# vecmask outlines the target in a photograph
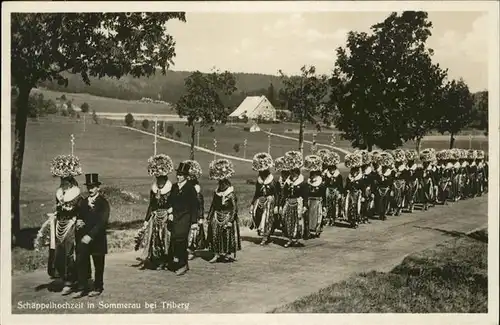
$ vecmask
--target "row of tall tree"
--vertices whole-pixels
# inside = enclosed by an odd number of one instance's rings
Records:
[[[449,80],[447,70],[432,61],[433,50],[426,46],[426,41],[431,35],[432,24],[429,20],[426,12],[407,11],[400,14],[394,12],[382,22],[372,26],[370,33],[350,31],[348,35],[345,47],[337,47],[332,76],[316,75],[313,67],[302,67],[300,76],[286,76],[282,74],[288,107],[300,120],[299,149],[303,146],[303,127],[305,122],[317,122],[314,117],[320,116],[323,122],[334,125],[343,132],[343,138],[351,141],[353,147],[371,150],[375,146],[384,149],[394,149],[409,140],[414,140],[418,151],[423,137],[431,131],[436,130],[443,134],[450,134],[450,149],[454,146],[455,136],[470,125],[487,131],[488,101],[488,92],[482,92],[472,95],[464,80]]]

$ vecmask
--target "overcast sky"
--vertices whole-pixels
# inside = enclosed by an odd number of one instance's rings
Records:
[[[368,31],[370,26],[385,19],[390,12],[359,12],[249,13],[192,13],[186,12],[187,23],[172,21],[168,23],[169,31],[175,38],[177,56],[172,70],[195,70],[208,71],[214,66],[220,69],[235,72],[248,72],[276,74],[280,68],[286,73],[297,73],[302,65],[315,65],[319,73],[330,73],[335,59],[335,48],[345,44],[346,35],[349,30]],[[488,18],[486,13],[478,12],[429,12],[429,19],[433,22],[432,35],[427,45],[435,50],[434,60],[444,67],[449,69],[449,77],[454,78],[463,77],[472,91],[487,89],[488,77]]]

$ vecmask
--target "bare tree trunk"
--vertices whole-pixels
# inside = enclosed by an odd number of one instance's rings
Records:
[[[450,148],[448,149],[453,149],[455,141],[454,133],[451,133],[450,138]]]
[[[195,122],[192,122],[191,129],[191,144],[190,155],[190,159],[193,160],[195,159],[195,143],[196,131],[196,127]]]
[[[418,155],[420,155],[421,143],[422,139],[421,137],[417,137],[416,140],[416,150]]]
[[[303,155],[303,150],[304,132],[304,121],[302,115],[301,117],[299,127],[299,150]]]
[[[25,146],[25,140],[27,120],[28,110],[28,103],[31,87],[19,87],[19,95],[16,102],[17,109],[15,121],[15,140],[12,160],[11,181],[11,200],[12,226],[11,224],[13,245],[14,245],[18,242],[18,238],[20,231],[20,198],[21,178]]]

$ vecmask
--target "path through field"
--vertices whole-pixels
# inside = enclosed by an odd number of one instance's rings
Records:
[[[385,222],[374,220],[368,225],[363,225],[358,229],[336,228],[326,228],[321,238],[307,241],[305,247],[285,249],[277,244],[261,247],[254,232],[243,231],[243,250],[239,253],[237,262],[230,264],[210,264],[199,257],[190,263],[191,270],[185,276],[178,277],[168,271],[142,271],[132,266],[138,253],[131,252],[108,255],[105,276],[105,293],[99,298],[82,298],[82,308],[59,310],[45,310],[44,313],[151,313],[218,313],[265,312],[314,292],[333,283],[346,279],[350,274],[373,270],[388,271],[401,262],[406,255],[431,247],[454,236],[487,226],[487,196],[455,203],[446,206],[439,206],[425,212],[421,211],[390,218]],[[37,291],[36,287],[49,283],[46,273],[42,270],[12,277],[12,294],[13,313],[33,313],[33,310],[15,308],[19,302],[52,302],[59,303],[73,300],[42,288]],[[139,303],[141,308],[118,309],[106,308],[108,303]],[[162,306],[161,302],[189,303],[189,308],[174,308],[173,304]],[[145,302],[157,304],[155,308],[145,308]],[[95,308],[88,308],[87,301],[95,302]]]

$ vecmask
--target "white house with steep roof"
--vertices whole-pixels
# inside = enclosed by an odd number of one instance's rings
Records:
[[[259,117],[265,120],[273,121],[276,120],[276,110],[269,100],[264,96],[248,96],[228,117],[233,118],[244,119],[245,115],[249,120],[255,120],[259,119]]]

